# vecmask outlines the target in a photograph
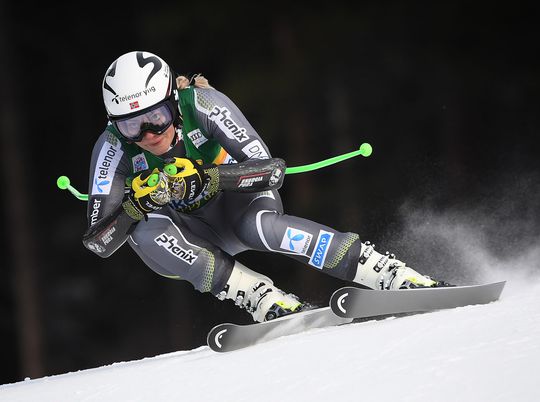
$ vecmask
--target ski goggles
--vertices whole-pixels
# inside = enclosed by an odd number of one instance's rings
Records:
[[[124,118],[115,119],[111,122],[123,137],[132,142],[138,142],[142,140],[146,132],[150,132],[158,135],[162,134],[170,127],[174,120],[174,113],[169,102],[164,102],[149,110],[137,115]]]

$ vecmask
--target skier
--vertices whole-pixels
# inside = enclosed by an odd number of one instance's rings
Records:
[[[448,285],[420,274],[390,254],[382,255],[368,242],[362,242],[356,233],[344,233],[305,219],[284,214],[278,190],[283,183],[286,165],[282,159],[272,157],[267,146],[239,109],[227,96],[210,86],[204,77],[176,76],[165,61],[152,53],[136,51],[121,55],[107,70],[103,80],[103,97],[109,123],[95,144],[91,159],[89,189],[88,216],[89,227],[83,237],[84,246],[102,257],[108,257],[126,241],[146,264],[157,273],[166,277],[187,280],[199,291],[212,293],[221,300],[231,299],[240,307],[250,312],[254,320],[260,322],[303,310],[309,305],[276,287],[271,279],[248,268],[233,258],[244,250],[255,250],[285,254],[329,275],[376,289],[402,289]]]

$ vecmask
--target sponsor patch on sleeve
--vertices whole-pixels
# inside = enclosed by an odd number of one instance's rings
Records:
[[[149,169],[149,166],[145,156],[143,152],[132,157],[132,162],[134,173]]]
[[[262,172],[254,174],[250,175],[242,176],[239,179],[237,183],[237,187],[240,188],[246,188],[251,187],[257,183],[263,182],[265,179],[269,174],[268,172]]]
[[[243,153],[251,159],[269,159],[269,155],[268,154],[259,140],[254,140],[242,148]]]
[[[122,157],[123,153],[122,149],[108,142],[104,142],[97,160],[93,178],[92,195],[106,195],[110,194],[112,183],[116,169]]]
[[[188,132],[187,135],[195,146],[195,147],[199,148],[202,145],[208,141],[208,139],[204,136],[200,130],[201,129],[195,129],[195,130]]]

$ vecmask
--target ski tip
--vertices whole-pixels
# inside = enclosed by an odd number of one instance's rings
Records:
[[[207,344],[213,351],[221,353],[231,351],[231,342],[229,341],[236,325],[237,324],[225,323],[224,324],[220,324],[212,328],[208,334],[207,339]]]
[[[214,351],[219,352],[224,352],[223,347],[223,339],[226,334],[228,330],[220,325],[213,328],[208,334],[207,339],[207,343],[210,348]]]
[[[331,297],[330,302],[330,306],[333,312],[338,316],[344,318],[348,318],[348,313],[347,315],[349,296],[357,288],[351,287],[344,287],[335,291]]]

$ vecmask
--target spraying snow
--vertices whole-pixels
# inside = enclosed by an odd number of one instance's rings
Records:
[[[402,253],[401,258],[418,271],[455,284],[461,285],[509,280],[505,293],[521,291],[532,283],[540,281],[540,217],[537,210],[540,200],[540,179],[532,175],[523,175],[516,177],[509,173],[507,177],[499,178],[497,182],[484,183],[481,196],[476,195],[477,201],[470,201],[464,206],[454,206],[450,208],[435,207],[435,201],[431,198],[421,201],[408,201],[403,204],[400,211],[400,230],[388,234],[385,245]]]

